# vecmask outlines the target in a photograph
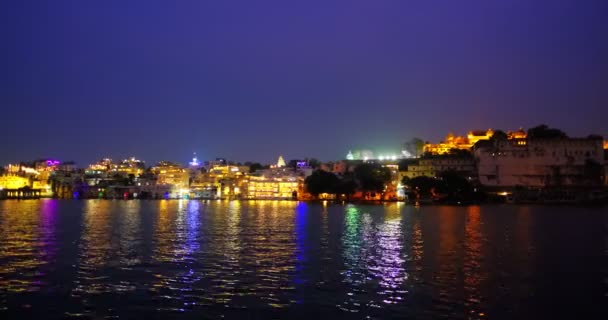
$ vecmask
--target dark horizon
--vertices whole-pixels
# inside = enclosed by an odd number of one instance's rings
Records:
[[[152,164],[160,160],[187,161],[195,151],[202,161],[222,157],[238,162],[253,161],[272,164],[280,154],[285,160],[312,157],[325,161],[342,159],[350,149],[397,150],[402,142],[417,137],[437,143],[450,131],[460,136],[470,130],[491,129],[513,130],[544,124],[561,129],[571,136],[608,135],[608,90],[608,42],[604,36],[608,26],[608,1],[522,1],[501,2],[473,1],[467,4],[450,1],[401,2],[295,3],[273,2],[255,3],[181,1],[177,3],[107,1],[100,3],[6,1],[0,4],[1,36],[5,39],[0,76],[0,134],[4,139],[0,160],[2,164],[48,157],[75,161],[80,167],[107,156],[118,159],[134,156]]]

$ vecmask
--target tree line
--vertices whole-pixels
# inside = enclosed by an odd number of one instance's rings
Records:
[[[316,198],[321,194],[325,193],[335,195],[345,195],[349,198],[358,191],[365,193],[375,194],[378,193],[384,195],[387,189],[387,184],[391,182],[392,176],[390,169],[374,163],[363,163],[356,166],[353,171],[348,171],[343,174],[339,175],[319,169],[315,170],[312,174],[305,179],[305,184],[308,192]]]

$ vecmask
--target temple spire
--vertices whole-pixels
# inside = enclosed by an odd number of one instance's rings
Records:
[[[280,155],[277,162],[277,166],[278,168],[283,167],[286,165],[286,164],[282,156],[283,155]]]

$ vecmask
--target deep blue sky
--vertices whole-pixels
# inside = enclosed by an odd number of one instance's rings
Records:
[[[442,139],[448,131],[462,134],[471,129],[501,128],[507,130],[544,123],[563,129],[572,135],[608,134],[608,1],[600,0],[409,1],[43,1],[7,0],[0,2],[0,107],[1,163],[45,157],[76,160],[81,166],[104,156],[119,158],[134,155],[150,162],[165,159],[185,162],[194,150],[203,158],[224,157],[235,160],[275,161],[280,153],[287,159],[309,157],[329,160],[342,159],[350,148],[399,148],[400,143],[414,136],[433,141]]]

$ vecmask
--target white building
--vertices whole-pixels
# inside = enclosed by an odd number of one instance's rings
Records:
[[[487,186],[504,187],[524,186],[531,187],[564,186],[580,186],[593,184],[586,173],[590,164],[594,163],[604,166],[604,159],[603,142],[599,139],[575,138],[560,138],[556,139],[520,139],[500,141],[492,148],[480,148],[474,151],[477,163],[478,175],[480,183]]]

